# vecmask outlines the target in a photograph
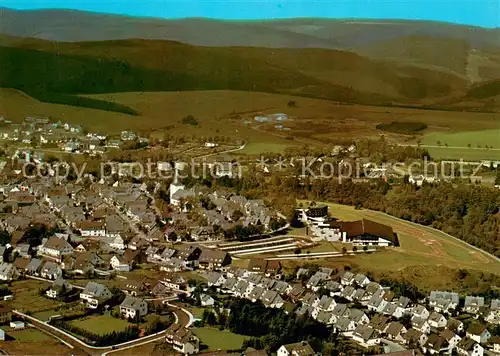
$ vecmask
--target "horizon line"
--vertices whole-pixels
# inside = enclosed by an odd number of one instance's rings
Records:
[[[411,22],[416,23],[421,22],[425,22],[458,26],[479,28],[487,30],[499,30],[500,26],[486,26],[474,24],[458,22],[430,19],[399,18],[359,17],[326,17],[304,16],[290,16],[267,18],[229,18],[206,16],[181,16],[165,17],[150,15],[136,15],[127,13],[111,12],[103,12],[90,10],[86,10],[74,8],[63,8],[51,7],[24,9],[5,6],[0,6],[0,18],[3,11],[7,10],[15,12],[57,11],[64,12],[76,12],[100,15],[112,16],[165,21],[186,20],[212,20],[224,22],[265,22],[293,20],[325,20],[345,22],[350,22],[354,21],[363,22],[367,22],[371,21],[376,22]]]

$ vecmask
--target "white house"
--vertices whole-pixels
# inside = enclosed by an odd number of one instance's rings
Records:
[[[215,301],[211,296],[204,294],[200,297],[201,306],[206,307],[213,306],[215,302]]]
[[[72,286],[65,280],[61,278],[57,279],[56,279],[52,285],[46,292],[47,297],[55,299],[56,298],[57,298],[66,292],[68,292],[72,290]]]
[[[490,337],[491,337],[491,333],[488,330],[486,325],[476,324],[478,323],[473,323],[467,328],[466,333],[467,337],[477,342],[482,344],[487,343]]]
[[[71,255],[74,251],[73,247],[63,238],[55,237],[57,236],[53,236],[47,240],[39,249],[38,254],[54,257],[60,260],[63,257],[67,255]]]
[[[15,266],[13,264],[5,263],[0,263],[0,280],[5,281],[10,281],[15,280],[19,277],[19,273]]]
[[[484,305],[484,298],[482,297],[470,296],[466,296],[464,304],[464,311],[469,312],[467,313],[477,314],[479,311]]]
[[[369,348],[377,345],[380,343],[380,339],[376,331],[372,327],[365,325],[360,325],[353,331],[352,335],[352,339],[356,342],[362,346]]]
[[[279,348],[277,352],[277,356],[312,356],[316,355],[316,354],[308,342],[304,341],[303,342],[291,344],[283,345]]]
[[[78,224],[78,228],[80,232],[83,237],[104,237],[106,234],[105,224],[102,222],[98,221],[94,221],[84,220]]]
[[[484,348],[478,343],[474,340],[469,338],[463,338],[459,343],[457,346],[457,351],[459,355],[468,356],[483,356],[484,354]]]
[[[111,291],[105,286],[101,284],[93,282],[89,282],[86,286],[84,290],[80,294],[80,299],[86,302],[86,305],[88,308],[95,309],[100,305],[101,305],[112,297]]]
[[[110,263],[111,266],[114,270],[124,272],[129,272],[132,268],[131,264],[125,261],[123,261],[123,259],[116,255],[111,258]]]
[[[120,312],[124,317],[129,318],[143,317],[143,316],[147,315],[148,309],[147,302],[140,298],[135,297],[128,295],[120,305]]]
[[[174,323],[169,327],[165,333],[165,342],[171,345],[174,350],[181,353],[185,355],[195,354],[199,353],[199,340],[194,333],[193,333],[188,329],[183,327],[176,323]]]
[[[438,328],[442,328],[446,326],[447,325],[447,321],[445,317],[441,314],[436,312],[434,312],[430,314],[428,321],[428,322],[431,327]]]

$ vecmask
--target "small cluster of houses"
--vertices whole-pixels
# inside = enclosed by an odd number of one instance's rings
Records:
[[[58,147],[63,151],[70,153],[88,153],[92,155],[104,153],[106,148],[119,148],[122,142],[137,140],[142,143],[147,143],[148,139],[143,137],[139,137],[134,131],[122,131],[119,138],[112,138],[100,133],[86,133],[84,129],[81,125],[73,124],[59,121],[55,122],[45,117],[26,117],[22,123],[15,123],[3,117],[0,117],[0,139],[27,144],[31,144],[35,141],[41,145],[49,145],[54,147]]]
[[[466,328],[460,316],[467,314],[477,318],[481,313],[490,324],[498,324],[499,300],[492,300],[487,307],[482,297],[467,296],[462,304],[457,293],[433,291],[426,300],[419,302],[403,296],[398,297],[389,289],[361,274],[355,274],[347,271],[340,276],[328,268],[321,268],[311,276],[308,269],[299,268],[296,278],[305,282],[289,283],[281,280],[279,261],[252,260],[248,269],[233,268],[201,274],[207,279],[207,285],[216,287],[219,292],[254,301],[260,300],[268,308],[282,308],[288,313],[294,312],[298,316],[308,315],[331,328],[332,332],[341,334],[362,346],[368,348],[379,345],[383,339],[401,344],[404,348],[419,349],[430,354],[451,354],[455,351],[462,355],[482,355],[487,349],[497,353],[500,349],[500,338],[491,336],[487,324],[482,324],[475,320]],[[202,305],[209,306],[212,302]]]
[[[206,220],[208,226],[218,225],[222,230],[228,230],[239,224],[244,226],[255,225],[261,225],[265,230],[269,230],[269,224],[272,219],[277,217],[277,213],[265,205],[263,199],[248,199],[242,196],[220,190],[209,193],[193,188],[189,189],[175,180],[170,186],[170,203],[178,208],[178,212],[172,215],[173,221],[182,220],[182,216],[187,213],[188,209],[195,210]],[[199,201],[199,197],[207,197],[207,203],[204,207]]]
[[[260,300],[267,308],[281,308],[285,306],[285,299],[288,294],[292,292],[292,286],[288,283],[279,279],[280,278],[281,264],[277,261],[270,261],[258,259],[251,259],[248,269],[234,268],[227,269],[226,272],[212,271],[201,275],[207,279],[208,286],[214,286],[222,293],[229,294],[235,297],[248,299],[254,302]],[[294,306],[290,303],[287,303],[287,307]]]
[[[484,303],[483,297],[466,297],[463,307],[459,309],[460,301],[458,293],[433,291],[427,299],[427,304],[417,302],[403,296],[396,298],[390,290],[360,274],[356,274],[346,271],[338,281],[334,281],[323,271],[319,271],[308,280],[306,285],[311,291],[303,297],[301,307],[295,312],[300,315],[307,313],[326,325],[331,326],[334,332],[340,333],[365,347],[378,345],[383,337],[411,348],[417,347],[431,354],[450,354],[456,350],[460,355],[482,355],[485,349],[497,350],[500,346],[498,338],[493,338],[489,344],[491,336],[486,326],[475,321],[465,330],[463,322],[448,315],[455,314],[460,315],[460,311],[477,316]],[[486,315],[497,314],[498,300],[493,300]],[[411,319],[410,325],[404,325],[399,321],[406,316]],[[321,288],[326,291],[321,297],[316,292]],[[368,315],[373,313],[376,315],[370,319]]]

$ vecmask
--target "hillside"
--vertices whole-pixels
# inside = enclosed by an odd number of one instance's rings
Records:
[[[282,48],[327,48],[350,49],[388,41],[400,37],[406,37],[415,35],[446,39],[456,39],[465,41],[474,48],[497,47],[500,30],[487,29],[478,27],[428,21],[378,20],[344,20],[308,18],[256,21],[229,21],[195,18],[170,20],[154,18],[143,18],[67,10],[41,10],[19,11],[3,8],[0,13],[0,33],[23,37],[33,37],[61,41],[89,41],[112,40],[132,38],[173,40],[195,45],[208,46],[248,46]]]
[[[356,52],[368,57],[375,59],[376,58],[401,64],[403,63],[433,70],[442,70],[450,73],[454,73],[470,82],[477,82],[500,78],[500,57],[496,51],[492,49],[476,50],[466,40],[445,38],[418,36],[409,36],[407,37],[401,37],[373,45],[357,48]]]
[[[4,37],[0,49],[0,86],[21,90],[37,99],[44,101],[90,107],[135,114],[134,110],[123,106],[85,99],[75,99],[74,94],[93,94],[146,91],[227,90],[254,91],[287,94],[345,102],[381,105],[390,104],[419,105],[433,103],[435,99],[465,93],[467,82],[455,74],[407,65],[397,65],[369,59],[351,52],[321,49],[275,49],[248,47],[198,47],[170,41],[142,40],[130,40],[66,43],[8,37]]]

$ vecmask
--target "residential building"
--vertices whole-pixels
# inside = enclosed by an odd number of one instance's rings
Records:
[[[165,333],[165,341],[172,346],[174,350],[181,353],[186,355],[195,354],[199,353],[199,340],[194,333],[178,324],[174,324],[169,327]]]
[[[301,341],[303,342],[298,343],[283,345],[279,348],[277,352],[277,356],[315,356],[316,354],[315,352],[309,344],[309,343],[305,341]]]
[[[61,278],[57,278],[52,285],[46,292],[47,297],[55,299],[58,298],[71,291],[73,287],[65,280]]]
[[[147,302],[140,298],[135,297],[128,295],[120,305],[120,314],[126,318],[130,318],[133,319],[137,317],[139,318],[144,317],[146,314],[147,316],[148,308]]]
[[[39,249],[39,254],[57,258],[60,261],[64,256],[68,255],[73,254],[74,250],[72,246],[63,238],[55,237],[57,236],[53,236],[47,240]]]
[[[484,348],[478,343],[474,340],[469,338],[463,338],[459,343],[457,346],[457,351],[459,355],[468,356],[483,356],[484,354]]]
[[[407,331],[407,330],[401,323],[397,322],[391,322],[385,331],[385,335],[386,334],[388,339],[398,342],[404,342],[404,336]]]
[[[491,336],[491,334],[488,330],[486,325],[484,325],[477,323],[473,323],[471,324],[470,324],[466,331],[466,335],[471,339],[481,344],[486,344]]]
[[[88,282],[85,288],[80,294],[80,299],[86,302],[86,306],[89,308],[94,309],[101,305],[112,297],[111,291],[105,286],[101,284],[94,282]]]
[[[428,322],[431,327],[438,328],[442,328],[446,326],[447,325],[447,321],[445,317],[441,314],[436,312],[434,312],[430,314],[428,321]]]
[[[480,308],[484,307],[484,297],[466,296],[464,304],[464,311],[465,311],[472,314],[476,314],[479,312]]]
[[[200,268],[215,270],[221,269],[223,267],[231,263],[231,258],[229,254],[224,251],[207,249],[203,249],[199,257],[198,262]]]
[[[375,346],[380,343],[380,338],[377,332],[371,327],[367,325],[360,325],[353,331],[352,335],[352,339],[359,344],[367,348]]]
[[[9,323],[12,319],[12,309],[11,307],[4,304],[0,304],[0,324],[4,324]]]
[[[11,281],[15,280],[19,277],[19,273],[15,266],[14,265],[9,263],[0,263],[0,280],[5,281]]]

